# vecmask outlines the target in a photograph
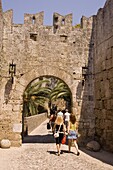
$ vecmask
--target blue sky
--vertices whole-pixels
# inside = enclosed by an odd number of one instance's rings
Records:
[[[82,16],[90,17],[91,16],[97,14],[98,9],[103,7],[106,1],[107,0],[2,0],[3,11],[5,12],[6,11],[10,9],[13,9],[13,22],[19,24],[24,22],[24,13],[28,13],[33,14],[38,13],[42,11],[44,11],[44,25],[52,25],[53,15],[54,12],[56,12],[62,15],[66,15],[70,13],[73,13],[73,25],[80,23],[80,20]]]

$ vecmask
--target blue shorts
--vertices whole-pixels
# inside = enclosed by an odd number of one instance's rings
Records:
[[[70,130],[68,135],[68,139],[77,139],[78,136],[77,135],[76,131],[72,130]]]

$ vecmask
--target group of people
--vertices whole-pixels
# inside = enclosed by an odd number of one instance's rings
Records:
[[[68,141],[68,151],[71,152],[71,147],[73,142],[73,144],[76,149],[76,153],[78,157],[80,153],[78,148],[77,139],[78,138],[77,131],[76,117],[75,114],[70,114],[68,111],[68,109],[66,109],[65,112],[63,112],[60,110],[56,113],[55,114],[51,114],[49,122],[51,123],[52,130],[53,134],[57,132],[59,132],[59,136],[55,138],[56,143],[57,155],[60,156],[61,150],[62,138],[63,140],[64,135],[67,135]]]

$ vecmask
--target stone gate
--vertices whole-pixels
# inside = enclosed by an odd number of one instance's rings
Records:
[[[57,13],[54,13],[53,18],[53,26],[47,26],[43,25],[44,11],[36,14],[24,14],[24,24],[13,24],[13,11],[11,10],[4,12],[2,10],[1,0],[0,3],[0,51],[1,67],[0,74],[1,72],[0,91],[1,97],[0,104],[1,108],[0,117],[0,140],[6,138],[11,141],[12,146],[20,146],[22,143],[22,134],[21,136],[22,128],[23,100],[23,95],[24,91],[29,83],[37,78],[41,76],[53,76],[58,78],[64,81],[68,86],[72,94],[72,110],[76,115],[79,127],[79,132],[82,136],[78,139],[80,144],[84,144],[88,141],[95,138],[95,134],[96,130],[95,126],[95,122],[98,118],[95,114],[95,93],[96,95],[95,86],[95,80],[96,57],[95,53],[96,45],[96,40],[95,36],[98,31],[99,27],[96,27],[98,20],[98,15],[87,18],[84,15],[81,19],[81,23],[73,27],[72,22],[72,14],[70,14],[63,16]],[[13,75],[13,83],[9,71],[9,65],[11,63],[16,65],[15,75]],[[104,8],[109,8],[109,3],[113,3],[109,1],[107,2]],[[109,148],[113,148],[109,144]]]

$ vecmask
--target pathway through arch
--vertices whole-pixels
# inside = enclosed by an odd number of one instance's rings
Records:
[[[0,169],[3,170],[26,170],[24,169],[31,170],[69,170],[67,169],[75,170],[79,170],[77,169],[84,170],[100,170],[105,170],[105,169],[109,170],[113,170],[113,154],[103,151],[98,152],[94,152],[86,151],[84,148],[80,148],[80,156],[76,156],[76,155],[72,153],[68,153],[67,150],[68,149],[67,145],[63,145],[62,147],[63,153],[59,156],[58,157],[55,153],[56,151],[56,147],[54,139],[51,132],[47,130],[46,126],[48,121],[48,119],[45,121],[33,131],[32,132],[28,137],[26,137],[24,142],[21,147],[17,148],[16,147],[12,147],[9,149],[1,149],[0,147],[0,153],[1,157],[0,158]],[[74,147],[73,150],[74,152]]]

